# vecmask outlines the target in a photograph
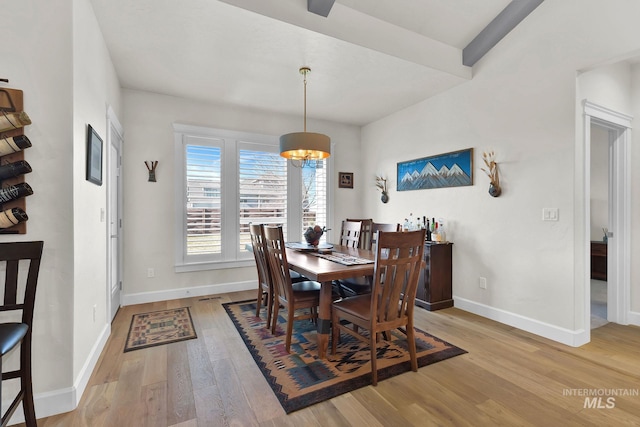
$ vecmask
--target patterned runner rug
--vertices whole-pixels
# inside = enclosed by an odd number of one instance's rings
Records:
[[[193,324],[190,312],[188,307],[163,310],[133,315],[125,346],[124,352],[180,341],[197,338]]]
[[[369,346],[350,336],[343,333],[335,356],[329,355],[327,360],[317,359],[316,334],[316,325],[306,320],[294,321],[290,355],[285,351],[285,331],[282,327],[286,318],[280,313],[275,337],[266,326],[266,315],[264,307],[259,318],[255,316],[256,304],[255,300],[223,304],[258,366],[280,402],[286,413],[289,413],[362,387],[371,384]],[[397,330],[392,332],[392,342],[384,341],[378,344],[378,381],[406,372],[412,375],[405,335]],[[466,353],[467,352],[442,340],[416,328],[416,336],[419,368],[424,366]]]

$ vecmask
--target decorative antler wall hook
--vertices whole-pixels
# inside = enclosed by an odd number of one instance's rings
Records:
[[[387,187],[387,179],[382,176],[376,175],[376,187],[382,192],[381,199],[382,203],[387,203],[389,200],[388,192]]]
[[[149,172],[149,176],[148,181],[151,182],[156,182],[156,180],[155,171],[158,164],[158,161],[144,161],[145,164]]]
[[[490,179],[489,194],[493,197],[498,197],[501,193],[501,189],[499,179],[498,169],[498,165],[495,161],[495,155],[494,150],[488,153],[483,151],[483,160],[488,169],[481,168],[487,175]]]

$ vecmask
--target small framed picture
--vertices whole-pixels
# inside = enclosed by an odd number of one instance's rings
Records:
[[[86,179],[95,184],[101,186],[102,184],[102,161],[103,141],[92,126],[88,124],[87,133],[87,147],[86,170]]]
[[[345,172],[339,172],[339,188],[353,188],[353,173]]]

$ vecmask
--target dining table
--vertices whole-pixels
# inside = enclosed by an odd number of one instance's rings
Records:
[[[308,250],[287,246],[286,251],[287,260],[290,269],[297,272],[311,280],[319,282],[321,286],[317,324],[317,341],[318,357],[322,359],[327,358],[327,353],[331,328],[331,306],[333,301],[332,292],[333,281],[343,279],[365,276],[373,276],[375,252],[369,250],[353,248],[339,245],[333,245],[331,254],[314,251],[313,249]],[[350,257],[358,263],[348,265],[328,259],[322,255],[336,255],[343,259]],[[366,259],[370,262],[363,263]]]

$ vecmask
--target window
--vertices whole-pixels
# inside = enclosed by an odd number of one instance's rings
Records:
[[[310,226],[319,225],[324,226],[328,224],[327,217],[327,161],[319,161],[311,162],[302,168],[302,228],[303,232]],[[323,234],[321,241],[326,241],[326,234]]]
[[[309,226],[315,224],[326,225],[328,220],[327,204],[328,194],[328,161],[314,162],[300,169],[290,165],[279,154],[277,137],[249,134],[175,124],[174,128],[176,147],[176,271],[187,271],[253,265],[253,254],[245,248],[250,243],[249,226],[250,222],[278,225],[283,225],[286,240],[302,240],[303,231]]]
[[[186,162],[186,256],[201,254],[221,254],[222,250],[221,233],[221,148],[217,146],[204,146],[187,144],[185,148]]]
[[[240,251],[242,251],[250,241],[249,223],[253,222],[274,225],[282,225],[286,237],[287,203],[287,161],[276,152],[260,151],[268,147],[256,147],[252,150],[244,149],[239,150],[239,192],[240,196],[239,211]]]

